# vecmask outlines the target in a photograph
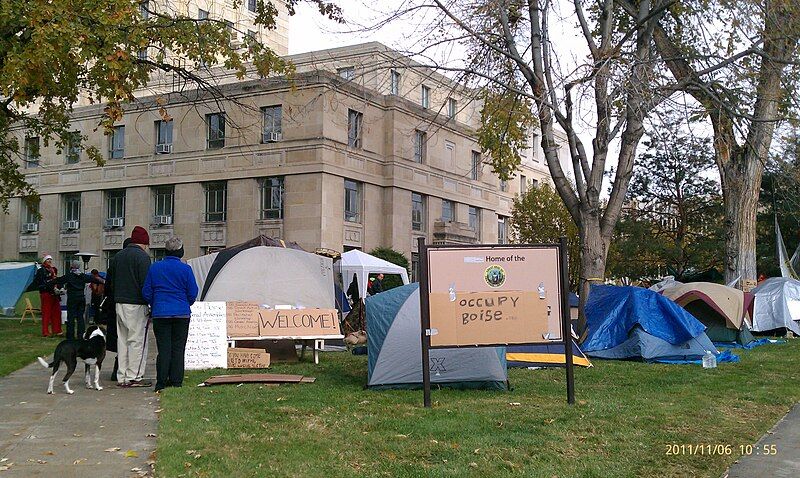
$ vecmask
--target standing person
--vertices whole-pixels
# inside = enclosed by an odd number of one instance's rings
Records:
[[[152,308],[153,326],[158,350],[157,363],[157,376],[155,388],[156,393],[169,386],[181,387],[184,375],[184,353],[188,336],[191,311],[190,307],[196,300],[198,289],[191,267],[181,261],[184,253],[182,240],[177,237],[173,237],[165,242],[165,255],[164,259],[152,265],[147,275],[142,294]]]
[[[132,230],[130,244],[115,255],[107,275],[113,285],[117,324],[117,354],[118,362],[117,385],[124,388],[131,387],[151,387],[152,382],[143,380],[146,365],[147,349],[147,333],[150,321],[147,303],[142,295],[142,289],[151,263],[150,258],[145,249],[149,244],[149,235],[146,229],[138,225]]]
[[[383,273],[379,273],[376,278],[373,284],[372,289],[372,294],[374,295],[383,292],[383,283],[384,275]]]
[[[86,309],[85,289],[87,283],[94,283],[101,284],[105,281],[98,276],[97,278],[92,277],[88,277],[80,271],[81,263],[77,260],[72,260],[70,271],[59,277],[48,282],[64,287],[67,292],[67,340],[74,340],[76,337],[76,324],[77,326],[77,337],[82,338],[85,330],[84,314]]]
[[[100,305],[104,296],[105,285],[99,281],[90,283],[91,295],[91,304],[93,321],[97,324],[103,323],[100,314]],[[91,274],[93,279],[97,280],[101,278],[97,269],[92,269]]]
[[[104,292],[105,297],[101,305],[101,319],[106,326],[106,345],[107,351],[115,352],[115,359],[111,374],[111,380],[117,381],[118,362],[117,345],[118,338],[117,330],[116,308],[114,299],[113,286],[110,273],[116,257],[115,255],[109,263]],[[126,238],[123,242],[123,250],[130,244],[131,238]]]
[[[51,255],[44,254],[42,266],[38,269],[35,276],[35,280],[40,293],[42,318],[42,337],[50,337],[62,334],[61,323],[61,319],[60,296],[56,294],[54,285],[48,282],[57,278],[57,269],[52,265],[53,260]]]

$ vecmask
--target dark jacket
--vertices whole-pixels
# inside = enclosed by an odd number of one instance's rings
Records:
[[[34,280],[37,286],[40,293],[48,293],[53,294],[55,293],[54,288],[55,284],[51,280],[56,278],[54,276],[51,277],[50,271],[46,267],[42,266],[35,272]],[[57,275],[57,268],[52,269]]]
[[[142,293],[146,301],[151,305],[153,318],[166,317],[191,317],[190,306],[195,302],[198,292],[198,288],[194,275],[190,266],[182,262],[178,257],[167,256],[151,266],[146,278]]]
[[[149,255],[140,247],[135,244],[131,244],[113,257],[107,273],[107,280],[113,284],[114,297],[115,303],[132,304],[147,304],[141,293],[151,263]]]
[[[89,283],[101,283],[100,280],[97,280],[80,272],[76,272],[70,271],[64,275],[48,282],[56,285],[66,287],[68,303],[85,302],[85,286]]]

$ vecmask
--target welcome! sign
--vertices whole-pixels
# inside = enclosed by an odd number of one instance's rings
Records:
[[[312,337],[334,335],[341,335],[337,311],[333,309],[322,309],[316,308],[281,310],[260,308],[256,303],[242,302],[228,302],[227,307],[227,331],[229,337],[244,338],[265,337]]]

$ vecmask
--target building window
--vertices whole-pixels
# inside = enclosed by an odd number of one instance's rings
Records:
[[[532,160],[535,162],[539,162],[538,157],[538,153],[537,155],[538,150],[537,146],[539,142],[538,140],[538,136],[535,132],[532,135],[532,143],[531,152]]]
[[[481,154],[476,151],[472,151],[471,164],[471,169],[470,171],[471,179],[476,180],[480,179],[480,174],[482,167]]]
[[[80,161],[81,146],[80,142],[81,140],[79,132],[75,131],[73,132],[69,132],[64,139],[64,146],[66,153],[66,164],[74,164]]]
[[[225,118],[224,113],[214,113],[206,116],[207,122],[207,149],[215,149],[224,147],[225,143]]]
[[[142,19],[148,19],[150,14],[149,9],[149,2],[148,0],[144,0],[139,3],[139,12]]]
[[[360,214],[361,204],[360,200],[361,196],[361,184],[355,181],[345,179],[344,182],[345,193],[344,204],[344,211],[345,221],[350,222],[360,222]]]
[[[508,181],[506,180],[501,179],[500,182],[500,191],[503,192],[508,192]]]
[[[201,247],[201,255],[205,255],[212,254],[216,252],[218,252],[225,248],[226,247],[220,246],[205,246]]]
[[[399,72],[395,70],[391,70],[390,77],[390,94],[395,95],[399,95],[401,76]]]
[[[23,199],[22,202],[22,211],[21,216],[22,222],[21,227],[21,231],[26,233],[37,232],[39,223],[39,206],[40,202],[38,201],[32,204]]]
[[[125,190],[113,190],[106,193],[106,227],[112,228],[124,226],[125,208]]]
[[[356,148],[362,148],[362,133],[363,113],[350,109],[348,111],[348,146]]]
[[[209,17],[209,12],[202,9],[199,9],[198,12],[198,19],[201,20],[207,20]]]
[[[150,248],[152,262],[156,262],[161,260],[165,258],[166,256],[166,249],[164,248]]]
[[[109,157],[112,159],[120,159],[124,157],[124,146],[125,126],[117,126],[113,128],[113,129],[109,139]]]
[[[225,181],[220,182],[204,183],[205,197],[205,222],[224,222],[226,219],[226,207],[227,185]]]
[[[427,139],[427,133],[423,131],[415,130],[414,155],[414,161],[421,164],[426,161]]]
[[[455,169],[456,162],[455,157],[456,159],[456,148],[455,143],[449,141],[445,141],[445,147],[446,153],[445,158],[446,164],[445,162],[445,167],[451,171]]]
[[[456,100],[452,98],[448,98],[448,118],[451,119],[455,119],[457,111],[457,102]]]
[[[442,209],[441,220],[444,222],[455,222],[455,206],[452,200],[442,200]]]
[[[156,146],[156,154],[167,154],[172,152],[173,134],[173,120],[160,120],[156,122],[156,133],[157,137]]]
[[[30,137],[24,139],[24,148],[25,168],[31,168],[38,167],[40,164],[40,142],[39,137]]]
[[[430,106],[430,89],[428,86],[422,85],[421,88],[421,104],[422,108],[428,109]]]
[[[469,227],[474,231],[479,234],[480,232],[480,211],[478,207],[469,206]]]
[[[527,190],[528,184],[527,179],[525,175],[520,175],[520,195],[524,194]]]
[[[425,196],[418,193],[412,193],[412,209],[411,213],[412,217],[412,231],[424,231],[426,222],[426,205]]]
[[[71,270],[71,265],[73,260],[80,260],[80,258],[76,255],[78,251],[65,251],[61,252],[62,258],[63,264],[62,262],[63,267],[62,272],[64,274]]]
[[[262,108],[263,127],[262,128],[262,142],[266,143],[280,141],[282,138],[282,106],[280,105]]]
[[[248,10],[252,12],[256,12],[256,0],[248,0],[247,5]]]
[[[533,179],[530,181],[530,185],[534,188],[537,188],[539,184],[539,181],[537,179]]]
[[[499,244],[504,244],[508,243],[507,234],[507,226],[505,217],[500,216],[498,219],[498,230],[497,235]]]
[[[107,251],[103,251],[103,262],[104,260],[106,270],[108,270],[110,266],[110,264],[115,255],[120,251],[118,250],[105,250]]]
[[[419,253],[411,253],[411,282],[419,282]]]
[[[350,81],[354,80],[355,76],[355,68],[353,67],[345,67],[337,69],[337,74],[342,78],[348,81]]]
[[[62,201],[63,211],[62,218],[63,220],[62,229],[67,230],[75,230],[79,229],[80,224],[81,197],[80,193],[74,193],[72,194],[65,194]]]
[[[145,48],[139,49],[137,52],[137,59],[141,61],[147,61],[148,59],[148,50],[145,46]]]
[[[281,176],[277,177],[270,177],[259,179],[260,199],[260,219],[283,219],[284,177]]]
[[[169,185],[167,186],[159,186],[153,188],[153,202],[154,206],[153,213],[154,217],[152,223],[155,225],[169,225],[173,224],[174,204],[174,185]]]

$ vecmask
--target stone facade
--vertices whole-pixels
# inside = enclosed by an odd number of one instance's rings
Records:
[[[78,164],[69,164],[53,145],[41,148],[41,167],[26,168],[27,177],[41,194],[39,231],[25,232],[25,205],[21,199],[13,199],[8,214],[0,216],[0,255],[3,259],[30,258],[51,252],[61,265],[77,250],[99,254],[89,265],[102,269],[136,224],[150,229],[152,255],[158,257],[168,236],[183,237],[187,258],[243,242],[260,233],[296,242],[308,250],[391,247],[413,258],[417,237],[424,236],[430,242],[497,242],[499,218],[510,216],[513,196],[524,186],[519,179],[523,174],[530,181],[550,181],[546,168],[536,161],[534,144],[517,179],[509,181],[505,191],[486,165],[473,180],[472,154],[480,149],[475,140],[478,108],[459,95],[458,101],[465,103],[453,119],[441,114],[441,103],[455,94],[445,78],[429,74],[420,81],[418,69],[402,70],[397,55],[378,44],[370,44],[292,57],[299,69],[291,85],[281,78],[253,79],[223,84],[224,100],[187,101],[187,95],[167,94],[141,98],[129,108],[119,126],[125,126],[123,157],[97,167],[82,154]],[[345,64],[366,68],[357,58],[388,63],[402,72],[408,95],[391,94],[391,85],[382,84],[377,73],[358,81],[342,78],[335,66]],[[80,107],[74,112],[74,128],[89,137],[88,142],[110,155],[110,138],[94,131],[102,111],[97,107]],[[278,177],[283,179],[280,206],[262,214],[263,180]],[[158,151],[158,105],[164,103],[173,121],[169,152]],[[264,107],[281,106],[280,136],[264,143]],[[209,147],[209,114],[225,113],[224,147]],[[80,194],[79,228],[66,229],[65,196]],[[109,226],[113,208],[109,205],[110,191],[125,191],[123,225]],[[422,109],[413,84],[424,81],[432,87],[431,104]],[[424,207],[421,224],[412,225],[412,193],[422,195]],[[356,113],[362,121],[358,146],[349,146],[348,132]],[[415,161],[415,134],[427,131],[423,162]],[[450,222],[441,221],[443,199],[452,202],[455,216]],[[320,57],[335,59],[339,55],[345,58],[329,63],[328,70],[309,68]],[[351,210],[346,212],[345,185],[356,182]],[[474,228],[469,225],[470,209],[479,211],[479,224]],[[213,191],[213,183],[224,184],[225,192]]]

